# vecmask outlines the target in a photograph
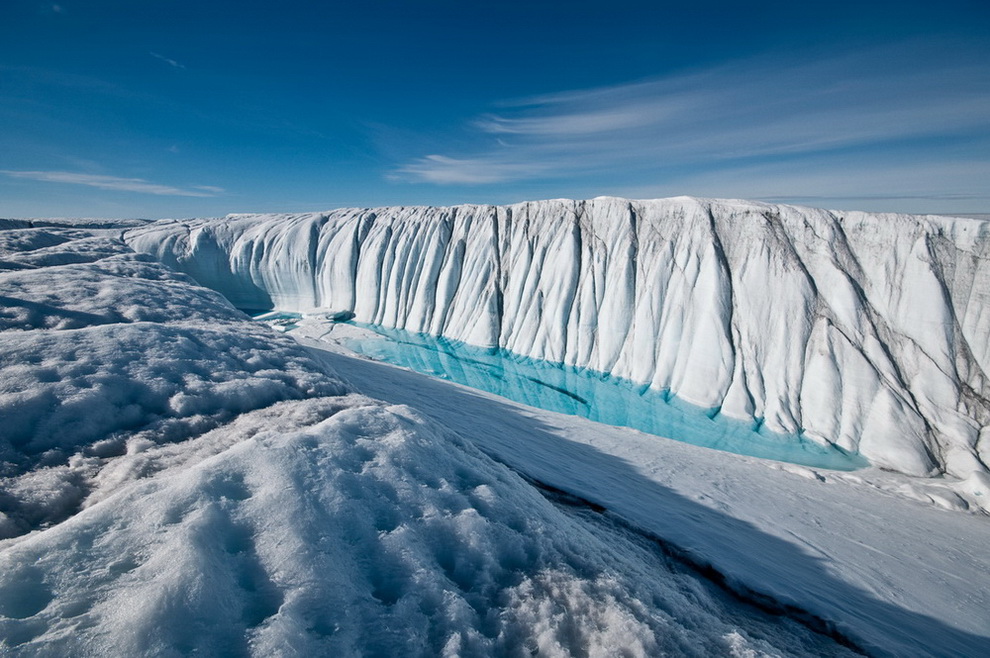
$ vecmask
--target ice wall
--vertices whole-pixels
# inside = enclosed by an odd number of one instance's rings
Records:
[[[130,230],[125,237],[129,245],[187,273],[244,308],[352,310],[360,321],[447,336],[480,345],[497,345],[521,354],[603,371],[668,390],[685,400],[739,418],[753,418],[775,431],[804,431],[808,436],[860,452],[876,465],[912,474],[965,476],[990,464],[990,407],[986,374],[990,356],[990,224],[976,220],[884,214],[840,213],[792,206],[682,198],[646,201],[600,198],[589,201],[554,200],[506,206],[406,207],[343,210],[306,215],[234,215],[221,219],[163,222]]]

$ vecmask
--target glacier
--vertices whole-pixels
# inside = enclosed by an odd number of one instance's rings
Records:
[[[567,509],[516,472],[411,408],[357,395],[316,353],[246,317],[217,293],[125,246],[118,230],[5,221],[0,226],[0,418],[0,653],[13,656],[246,655],[605,655],[620,645],[628,655],[787,653],[854,656],[846,645],[795,620],[781,619],[737,600],[682,562],[667,557],[641,536],[588,511]]]
[[[125,231],[125,243],[222,294],[238,308],[352,312],[358,321],[501,348],[524,356],[596,370],[634,381],[732,417],[761,423],[771,431],[802,436],[860,454],[881,468],[922,476],[986,474],[990,456],[990,407],[986,374],[990,359],[990,224],[972,219],[830,211],[785,205],[682,197],[648,201],[602,198],[585,201],[553,200],[504,206],[402,207],[159,222]]]
[[[772,655],[983,656],[990,647],[990,572],[986,568],[990,531],[981,503],[990,500],[990,479],[981,470],[966,477],[918,478],[874,467],[847,474],[724,453],[522,405],[489,394],[347,354],[345,343],[361,329],[331,320],[348,313],[311,313],[277,331],[242,314],[224,295],[251,292],[236,304],[276,307],[275,298],[213,258],[176,267],[133,247],[135,241],[186,235],[175,223],[0,219],[0,653],[7,655],[533,655]],[[217,291],[200,285],[219,266]]]

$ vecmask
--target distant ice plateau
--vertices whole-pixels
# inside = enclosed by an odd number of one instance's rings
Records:
[[[861,454],[879,467],[927,477],[945,473],[961,478],[987,473],[990,456],[990,408],[987,372],[990,365],[990,224],[974,219],[830,211],[784,205],[681,197],[646,201],[605,198],[583,201],[553,200],[504,206],[398,207],[290,215],[232,215],[224,218],[157,222],[125,232],[126,244],[220,292],[238,307],[308,312],[317,310],[352,311],[358,321],[444,336],[480,346],[497,346],[525,356],[598,370],[641,383],[735,418],[754,419],[775,432],[796,433]]]

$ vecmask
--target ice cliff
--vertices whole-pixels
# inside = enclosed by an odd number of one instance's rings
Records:
[[[607,372],[668,391],[686,401],[760,423],[775,431],[797,432],[859,452],[879,466],[916,475],[950,474],[965,477],[990,463],[990,389],[986,376],[990,353],[990,224],[969,219],[830,211],[782,205],[684,198],[643,201],[600,198],[589,201],[554,200],[505,206],[407,207],[344,210],[301,215],[234,215],[219,219],[161,222],[129,230],[124,239],[132,247],[186,273],[243,308],[354,311],[357,320],[505,348],[523,355]]]

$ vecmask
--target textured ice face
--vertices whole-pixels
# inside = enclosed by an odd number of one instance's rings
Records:
[[[986,371],[990,361],[990,282],[988,224],[972,220],[833,212],[787,206],[684,198],[650,201],[603,198],[587,202],[549,201],[502,207],[476,206],[342,210],[325,214],[243,216],[152,225],[127,232],[127,244],[187,273],[240,306],[300,311],[319,309],[355,312],[356,320],[504,348],[522,355],[593,369],[669,391],[681,399],[738,418],[760,419],[769,430],[810,435],[863,455],[879,466],[923,476],[944,470],[963,477],[985,469],[990,447],[978,437],[990,420]]]

